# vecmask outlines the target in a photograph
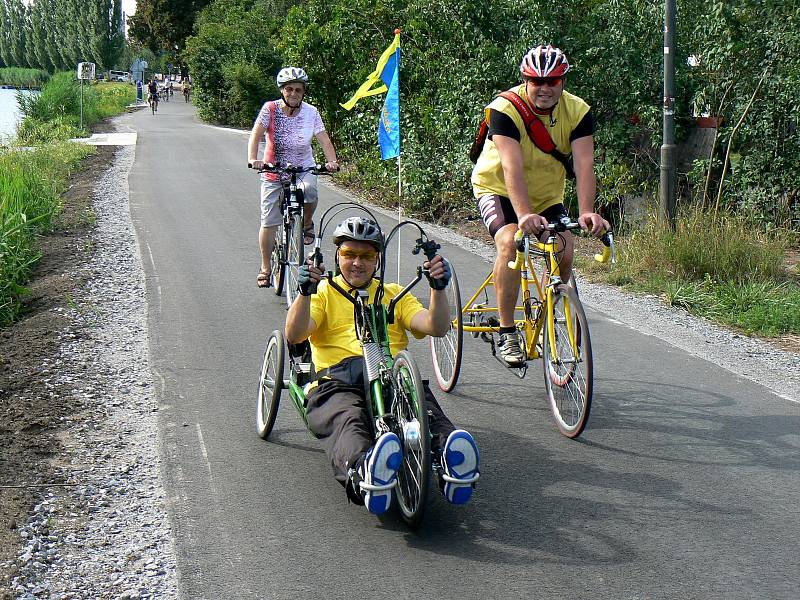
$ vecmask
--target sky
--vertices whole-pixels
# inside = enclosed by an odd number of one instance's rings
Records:
[[[129,16],[135,14],[136,0],[122,0],[122,7],[123,11]]]

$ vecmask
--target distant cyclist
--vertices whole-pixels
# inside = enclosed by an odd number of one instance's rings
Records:
[[[151,78],[147,86],[148,92],[148,102],[154,103],[154,110],[157,111],[158,107],[159,98],[158,93],[159,92],[158,85],[154,78]]]
[[[280,70],[276,80],[282,99],[265,103],[255,121],[250,135],[248,147],[248,166],[257,169],[262,167],[263,163],[290,163],[295,166],[312,167],[315,163],[311,144],[312,138],[316,137],[323,149],[326,159],[326,170],[333,172],[339,169],[335,149],[326,131],[318,111],[315,107],[303,101],[309,77],[302,68],[288,67]],[[263,173],[261,187],[261,227],[259,233],[259,244],[261,256],[261,267],[256,283],[260,287],[270,287],[270,257],[276,231],[282,220],[280,199],[282,190],[281,182],[276,174]],[[307,245],[313,242],[313,215],[318,198],[317,185],[317,176],[311,173],[303,173],[297,177],[299,187],[303,189],[305,204],[304,241]],[[263,159],[257,158],[260,140],[266,141]]]
[[[565,189],[566,167],[552,155],[540,150],[530,137],[518,109],[507,99],[500,96],[487,105],[488,137],[472,173],[471,181],[482,219],[495,241],[497,253],[493,274],[500,322],[498,349],[501,357],[509,366],[521,366],[525,361],[514,319],[521,273],[506,266],[515,256],[514,236],[518,228],[529,234],[540,235],[549,222],[557,222],[566,212],[563,202]],[[594,156],[593,136],[595,125],[590,106],[580,98],[564,91],[564,82],[570,66],[565,54],[557,47],[540,45],[528,51],[523,57],[519,68],[523,82],[510,90],[518,95],[545,125],[552,140],[562,155],[572,155],[579,208],[579,224],[596,236],[609,225],[594,209],[596,183],[593,164]],[[568,232],[563,234],[560,268],[564,281],[570,277],[573,254],[573,238]]]
[[[402,445],[396,433],[386,431],[375,441],[370,432],[370,417],[366,406],[363,375],[364,363],[361,346],[356,336],[353,304],[322,279],[324,267],[307,264],[300,269],[299,294],[288,311],[285,329],[286,339],[291,343],[310,342],[315,368],[319,374],[324,368],[327,373],[306,395],[308,427],[323,443],[337,479],[345,488],[348,498],[359,504],[365,504],[370,512],[378,514],[385,512],[391,504],[392,489],[369,493],[359,484],[388,484],[395,480],[402,461]],[[426,383],[425,404],[429,414],[432,451],[451,481],[440,480],[440,487],[447,500],[454,504],[464,504],[471,498],[473,490],[472,480],[479,472],[478,448],[472,436],[466,430],[456,429],[444,413]],[[384,242],[381,231],[373,221],[359,217],[349,217],[336,227],[332,236],[336,247],[337,283],[346,290],[366,290],[373,301],[379,283],[374,277],[380,263]],[[451,275],[449,265],[437,254],[424,266],[429,269],[430,293],[428,310],[411,293],[402,297],[395,307],[395,320],[387,326],[393,356],[408,346],[408,332],[418,339],[429,335],[440,336],[449,329],[450,309],[446,292],[436,288],[448,285]],[[399,284],[387,283],[384,287],[383,303],[387,304],[403,290]]]

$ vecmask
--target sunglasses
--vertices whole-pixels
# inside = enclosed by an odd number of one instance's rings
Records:
[[[563,81],[564,77],[534,77],[526,80],[536,86],[541,86],[546,85],[552,87],[556,86]]]
[[[354,260],[359,258],[365,261],[372,261],[376,260],[378,256],[377,252],[368,250],[362,251],[353,250],[349,249],[339,249],[339,257],[349,260]]]

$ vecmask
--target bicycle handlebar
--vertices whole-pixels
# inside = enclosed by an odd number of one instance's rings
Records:
[[[594,260],[601,263],[611,262],[613,264],[617,263],[613,233],[610,229],[603,231],[599,238],[603,246],[602,252],[598,254],[594,254]],[[509,269],[519,270],[523,265],[527,251],[527,247],[526,240],[530,238],[532,234],[526,234],[521,230],[517,230],[514,237],[517,250],[515,260],[508,263]],[[552,223],[548,223],[544,230],[554,233],[568,231],[580,230],[580,234],[583,230],[582,226],[577,222],[565,220]]]
[[[331,175],[336,171],[329,171],[324,164],[318,164],[308,167],[299,166],[288,163],[263,163],[263,166],[256,170],[260,173],[267,172],[281,174],[291,174],[312,173],[316,175]],[[248,168],[253,168],[251,163],[248,163]]]

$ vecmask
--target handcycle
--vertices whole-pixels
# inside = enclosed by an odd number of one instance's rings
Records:
[[[393,431],[403,444],[403,461],[396,480],[388,485],[368,488],[375,491],[393,488],[404,521],[413,529],[421,523],[426,505],[432,470],[440,471],[443,467],[432,457],[431,442],[423,381],[413,357],[405,350],[391,355],[387,326],[393,322],[395,305],[422,279],[423,267],[418,265],[414,278],[387,305],[383,303],[385,264],[382,260],[378,278],[379,285],[372,303],[366,290],[359,290],[354,297],[337,284],[331,271],[326,274],[326,282],[354,305],[355,334],[362,346],[366,404],[375,440],[385,432]],[[258,434],[264,439],[268,438],[274,427],[282,391],[287,389],[293,405],[308,428],[305,400],[306,386],[317,378],[308,341],[295,345],[288,344],[289,377],[284,377],[287,347],[283,332],[277,329],[268,338],[259,380],[256,421]],[[386,239],[385,247],[402,226],[413,225],[421,232],[411,253],[418,254],[421,250],[430,261],[440,246],[430,239],[417,224],[407,221],[396,225]],[[321,219],[312,257],[317,267],[322,261],[320,244],[329,212],[337,209],[335,215],[354,207],[367,212],[373,220],[377,221],[368,209],[353,203],[340,203],[328,209]]]
[[[282,183],[281,210],[283,217],[283,222],[276,237],[271,254],[271,282],[277,296],[285,294],[287,306],[291,306],[297,294],[298,274],[304,259],[304,214],[305,208],[303,190],[297,186],[297,175],[303,173],[311,173],[315,175],[331,175],[324,165],[318,164],[311,167],[302,167],[284,163],[274,164],[266,162],[259,172],[277,173]]]
[[[460,373],[464,332],[489,343],[492,354],[517,377],[524,378],[530,361],[541,358],[543,362],[545,389],[552,414],[561,433],[571,439],[579,436],[588,422],[593,393],[593,360],[589,326],[577,292],[574,275],[567,284],[561,278],[557,237],[568,231],[580,230],[580,224],[565,218],[546,227],[549,234],[544,242],[526,235],[520,230],[515,234],[516,258],[507,267],[521,271],[522,304],[516,306],[515,324],[523,339],[522,349],[527,359],[521,367],[508,366],[497,354],[494,334],[499,333],[500,322],[496,315],[498,308],[490,304],[487,288],[495,286],[491,272],[462,307],[457,277],[453,272],[447,291],[453,317],[449,331],[443,338],[431,338],[430,343],[434,369],[439,387],[448,393],[455,387]],[[616,262],[612,231],[607,231],[601,237],[603,252],[593,257],[600,262]]]

